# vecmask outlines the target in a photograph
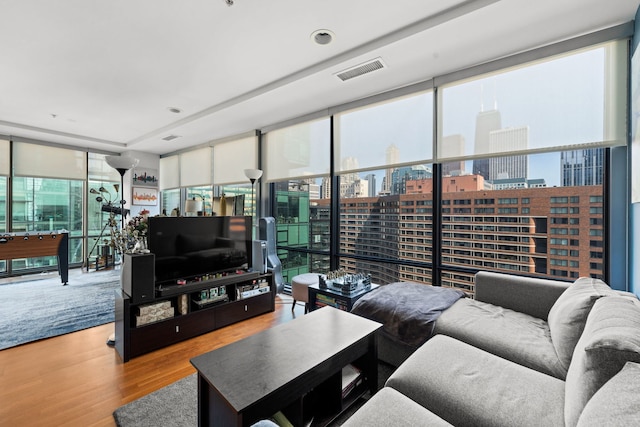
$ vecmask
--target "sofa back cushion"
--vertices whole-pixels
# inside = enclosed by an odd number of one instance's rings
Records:
[[[589,401],[580,416],[577,427],[597,427],[614,424],[620,426],[627,426],[640,425],[640,382],[640,363],[627,362],[621,371],[599,389]]]
[[[583,331],[587,317],[596,300],[606,295],[610,295],[614,293],[607,284],[598,279],[584,277],[578,279],[562,293],[550,310],[548,317],[548,324],[553,344],[561,364],[568,370],[575,347]]]
[[[576,426],[580,415],[587,403],[600,388],[623,368],[628,361],[640,363],[640,301],[636,298],[621,296],[607,296],[596,301],[588,317],[583,333],[576,346],[570,367],[567,374],[565,392],[565,418],[566,426],[571,427]]]

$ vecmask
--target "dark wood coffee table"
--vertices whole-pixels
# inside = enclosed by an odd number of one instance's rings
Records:
[[[356,397],[356,393],[349,394],[350,401],[342,401],[342,368],[349,364],[353,364],[363,371],[365,379],[361,391],[369,391],[373,394],[377,389],[377,360],[376,333],[381,324],[341,310],[325,307],[237,342],[193,358],[191,362],[198,372],[198,420],[200,426],[249,426],[259,420],[267,418],[282,410],[294,425],[301,425],[308,420],[313,412],[315,426],[324,424],[319,419],[330,420],[344,410]],[[313,404],[314,395],[322,396]]]

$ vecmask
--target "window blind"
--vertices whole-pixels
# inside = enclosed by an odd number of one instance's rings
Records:
[[[0,139],[0,175],[8,176],[10,173],[10,143],[8,140],[4,140]]]
[[[16,176],[70,179],[82,180],[86,179],[87,169],[86,152],[82,151],[14,141],[13,146],[14,173]]]
[[[437,157],[439,161],[479,158],[500,155],[526,154],[621,145],[625,144],[626,115],[627,45],[624,41],[615,41],[498,71],[441,86],[439,92],[439,126]]]
[[[264,150],[265,176],[265,181],[274,181],[288,179],[306,178],[325,175],[330,172],[330,120],[324,117],[323,119],[311,121],[271,131],[265,134]]]
[[[180,186],[185,187],[212,184],[213,180],[212,171],[212,147],[201,148],[179,154],[180,172]]]
[[[175,155],[170,157],[160,158],[159,167],[159,188],[162,190],[178,188],[180,187],[180,169],[179,156]]]
[[[231,141],[220,143],[213,146],[213,183],[216,185],[227,185],[248,182],[248,178],[244,175],[244,169],[254,169],[258,167],[258,136],[252,136]]]
[[[339,113],[334,116],[334,162],[337,173],[352,172],[409,164],[429,163],[433,156],[433,92],[431,90],[398,98]]]

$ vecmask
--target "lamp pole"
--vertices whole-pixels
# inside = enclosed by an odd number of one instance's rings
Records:
[[[124,207],[126,203],[124,199],[124,174],[130,169],[134,167],[138,164],[139,160],[134,158],[130,156],[106,156],[105,159],[108,165],[117,170],[121,177],[121,187],[120,185],[121,198],[120,202],[121,208],[121,229],[123,233],[125,226],[125,220]]]

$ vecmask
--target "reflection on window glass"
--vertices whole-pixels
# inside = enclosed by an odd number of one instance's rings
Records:
[[[161,213],[168,216],[177,216],[179,212],[181,204],[180,201],[180,189],[161,190]]]
[[[326,178],[313,179],[278,182],[274,184],[276,200],[275,212],[276,226],[276,241],[278,246],[288,248],[278,250],[278,256],[283,266],[283,278],[288,283],[292,277],[298,274],[309,272],[327,272],[330,268],[328,253],[330,242],[330,203],[328,182]],[[325,252],[318,254],[310,254],[306,251]],[[300,248],[306,252],[295,251]]]
[[[217,203],[214,206],[214,212],[215,210],[217,215],[222,213],[221,208],[219,206],[222,195],[224,195],[226,208],[225,211],[226,215],[239,215],[237,216],[250,215],[256,211],[257,207],[253,205],[254,201],[252,198],[252,188],[250,184],[238,184],[236,185],[227,185],[216,187],[216,199]],[[257,184],[254,190],[254,192],[257,192]],[[255,199],[257,200],[258,196],[254,194]]]
[[[58,179],[19,177],[14,177],[13,182],[12,213],[12,223],[11,230],[15,232],[28,232],[58,230],[69,230],[70,263],[82,262],[82,232],[83,181]],[[47,257],[20,259],[12,260],[12,270],[51,266],[57,265],[56,257]]]
[[[88,185],[87,205],[88,209],[87,226],[87,240],[88,248],[87,259],[102,254],[109,254],[112,250],[109,245],[111,238],[111,231],[108,224],[111,209],[117,207],[121,206],[119,202],[121,197],[119,193],[120,183],[103,181],[89,180]],[[119,214],[115,219],[120,220]]]
[[[3,176],[0,176],[0,233],[8,231],[6,214],[7,210],[7,177]],[[0,273],[6,272],[7,268],[6,261],[0,259]]]
[[[189,216],[206,216],[211,215],[214,210],[214,201],[212,195],[213,194],[211,186],[200,186],[198,187],[187,187],[185,190],[186,194],[185,205],[185,211],[182,215]],[[197,203],[187,205],[187,201],[194,201]],[[197,209],[194,211],[189,211],[189,209]]]

